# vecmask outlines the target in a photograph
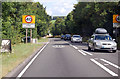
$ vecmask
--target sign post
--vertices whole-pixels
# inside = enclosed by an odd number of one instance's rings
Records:
[[[30,40],[32,44],[32,29],[30,29]]]
[[[114,30],[115,34],[116,41],[118,41],[117,38],[118,30],[116,29],[120,27],[120,15],[113,15],[113,28],[115,28],[115,32]]]
[[[22,28],[26,28],[26,44],[27,42],[27,29],[30,28],[30,42],[32,42],[32,28],[35,28],[35,16],[33,15],[22,15]]]
[[[27,28],[26,30],[26,44],[27,42]]]

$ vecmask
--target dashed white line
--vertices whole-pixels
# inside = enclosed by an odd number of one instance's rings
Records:
[[[78,49],[76,46],[73,46],[73,48]]]
[[[68,45],[72,46],[74,45],[70,44]]]
[[[115,73],[106,67],[95,60],[94,59],[90,59],[90,60],[99,66],[111,75],[113,76],[117,76],[119,75]]]
[[[120,67],[115,64],[112,63],[104,59],[99,59],[102,61],[109,64],[110,65],[111,65],[116,68],[120,69]]]
[[[85,53],[80,50],[78,50],[81,54],[86,55]]]
[[[20,73],[17,77],[17,79],[19,79],[21,76],[22,78],[22,76],[29,67],[37,57],[44,49],[48,44],[49,42],[37,53],[38,54],[34,56],[34,57],[27,65]]]
[[[83,50],[80,50],[89,55],[94,55],[90,53]]]

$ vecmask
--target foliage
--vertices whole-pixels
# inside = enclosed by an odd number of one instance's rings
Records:
[[[21,42],[21,38],[25,36],[25,32],[26,33],[24,28],[22,28],[22,15],[35,15],[35,28],[33,30],[33,38],[34,38],[46,35],[47,33],[47,28],[49,27],[48,25],[51,17],[48,15],[47,14],[44,7],[38,2],[37,3],[31,2],[3,2],[2,5],[2,20],[3,18],[2,25],[2,38],[5,39],[10,39],[12,40],[12,44],[20,43]],[[28,35],[30,35],[30,31],[29,30]]]
[[[75,34],[79,34],[84,37],[85,36],[86,38],[86,36],[88,37],[92,35],[95,29],[99,27],[107,29],[111,36],[113,36],[113,14],[118,14],[119,10],[118,12],[118,2],[80,2],[74,5],[74,10],[70,12],[67,16],[63,22],[62,20],[59,24],[59,28],[58,25],[57,27],[55,23],[55,27],[54,25],[53,29],[56,29],[56,26],[58,30],[59,29],[60,29],[61,26],[64,26],[61,31],[62,32],[57,33],[59,34],[66,33]],[[57,30],[54,30],[55,34],[56,33],[55,31]],[[53,31],[52,32],[53,34]]]

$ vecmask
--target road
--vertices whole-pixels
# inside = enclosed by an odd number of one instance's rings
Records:
[[[18,77],[117,77],[118,75],[118,71],[120,68],[119,66],[118,68],[118,52],[114,53],[112,53],[105,51],[99,51],[95,52],[89,51],[87,49],[87,45],[84,43],[71,43],[70,41],[66,41],[62,40],[59,38],[51,38],[49,42],[39,53],[34,60],[30,63],[19,73]]]

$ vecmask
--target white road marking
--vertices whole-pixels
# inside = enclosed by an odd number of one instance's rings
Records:
[[[103,64],[106,65],[110,65],[108,64]]]
[[[48,44],[50,42],[46,42],[48,43],[37,53],[34,57],[27,65],[20,73],[17,77],[17,79],[19,79],[21,76],[22,78],[22,76],[26,71],[29,67],[34,61],[38,56],[45,48]]]
[[[85,53],[80,50],[78,50],[81,54],[86,55]]]
[[[104,59],[100,59],[101,61],[105,61],[104,62],[109,64],[110,65],[111,65],[116,68],[120,69],[120,67],[115,64],[112,63]]]
[[[51,47],[58,48],[62,48],[66,46],[60,45],[55,45]]]
[[[89,55],[94,55],[90,53],[83,50],[80,50]]]
[[[76,46],[73,46],[73,48],[78,49]]]
[[[73,46],[71,43],[70,46]]]
[[[113,76],[117,76],[119,75],[115,73],[106,67],[95,60],[94,59],[90,59],[90,60],[99,66],[111,75]]]

